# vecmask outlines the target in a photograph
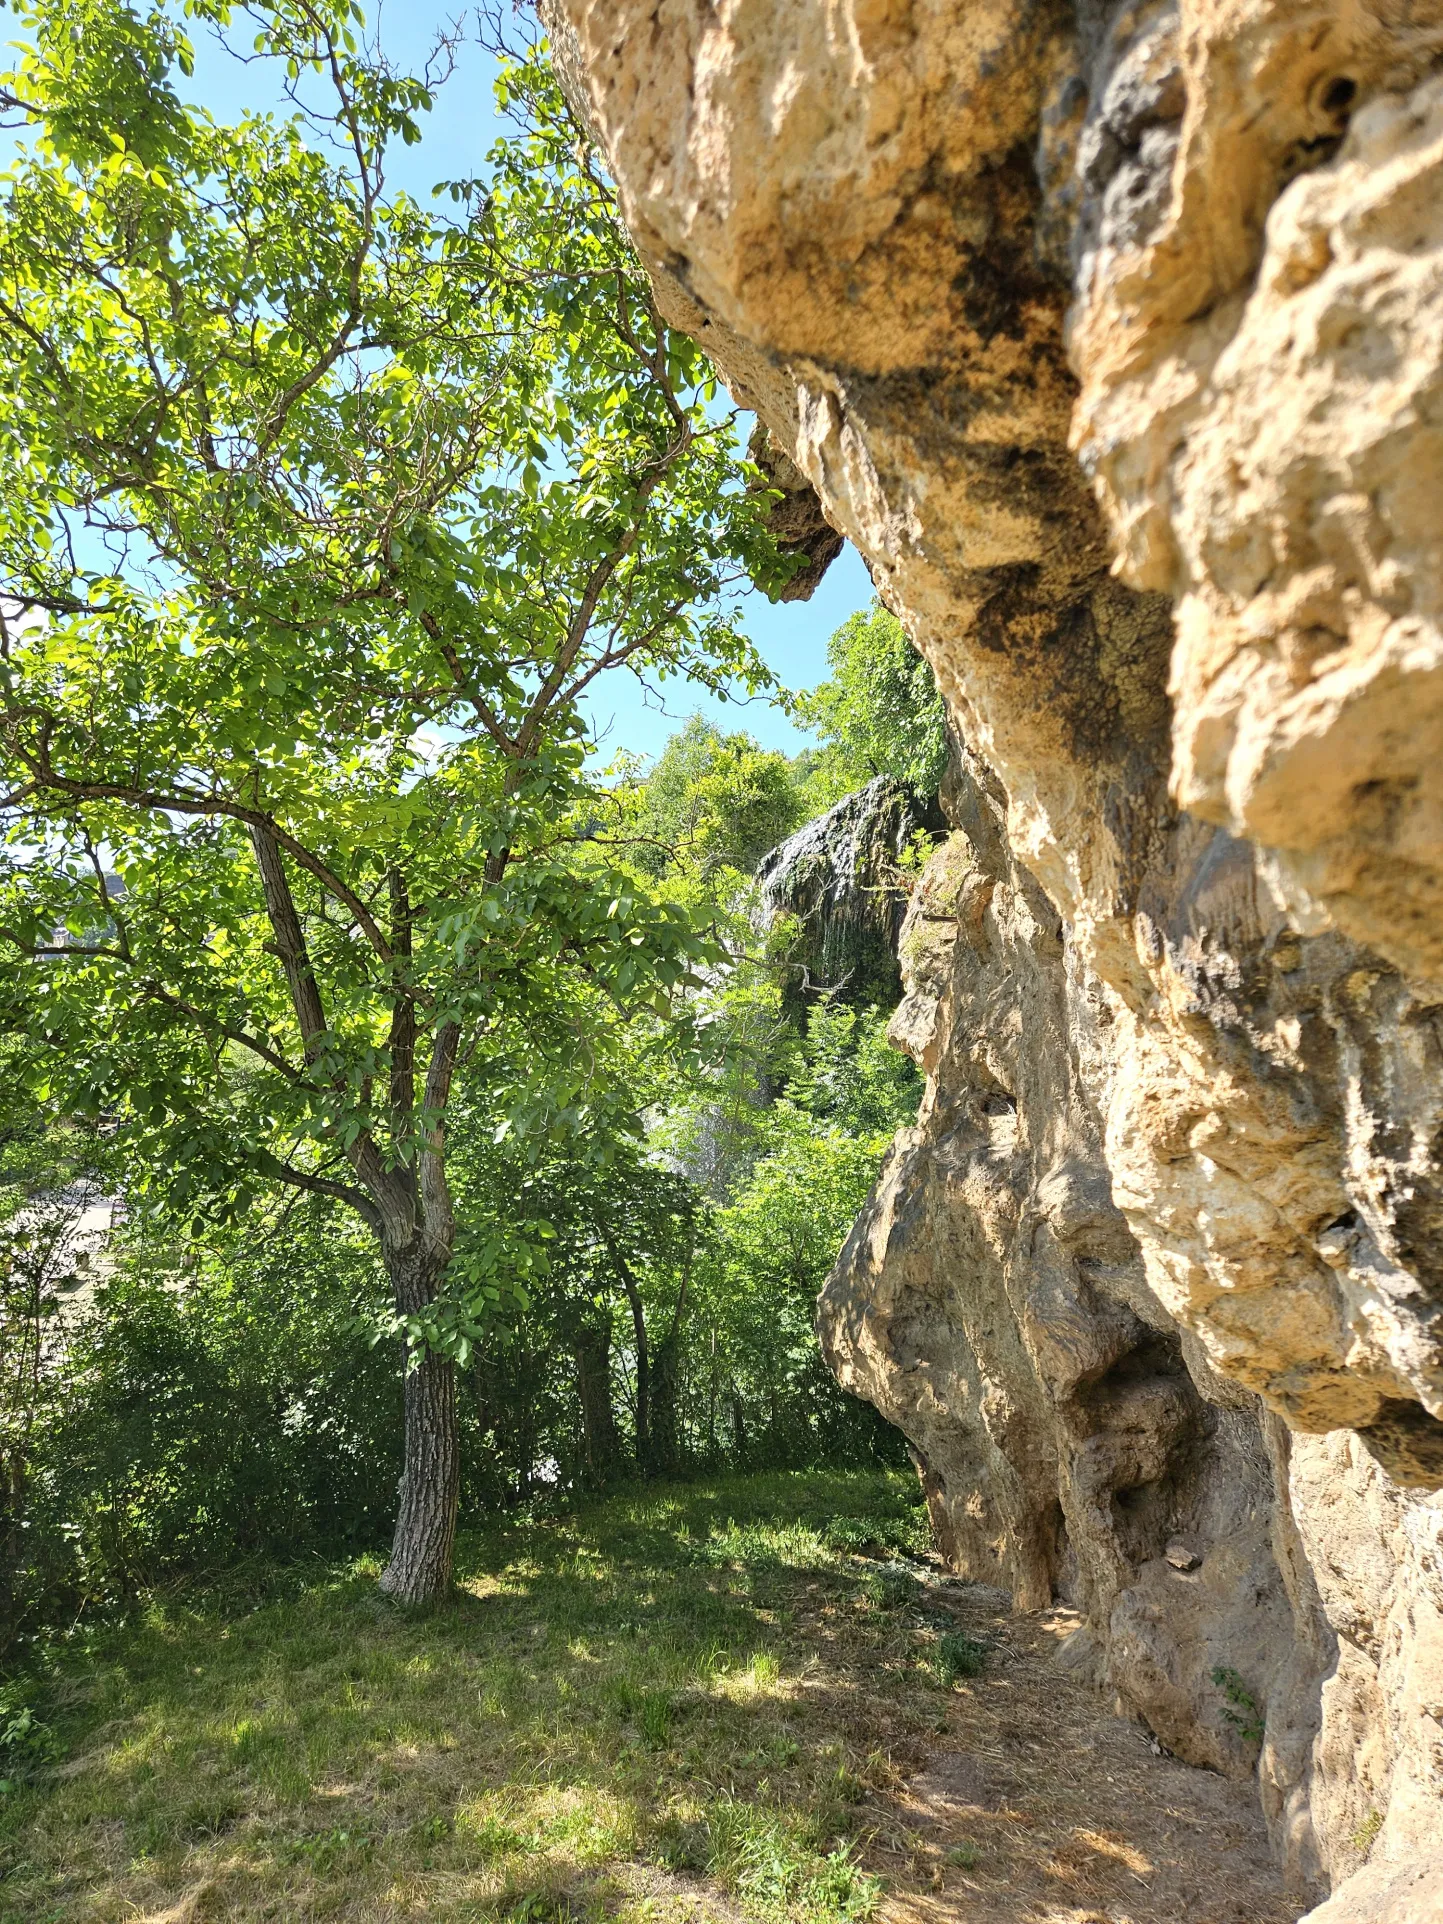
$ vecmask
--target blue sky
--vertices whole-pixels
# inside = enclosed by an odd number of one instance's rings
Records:
[[[620,670],[598,682],[588,706],[604,758],[621,748],[653,756],[686,716],[698,709],[727,729],[744,728],[766,746],[794,752],[809,740],[770,702],[722,703],[690,683],[671,681],[660,691],[646,691],[632,675]],[[413,148],[398,147],[389,159],[390,183],[422,199],[437,182],[473,176],[503,125],[496,115],[492,89],[495,65],[481,47],[463,41],[458,45],[456,69],[423,122],[423,140]],[[809,602],[773,605],[755,591],[742,599],[745,628],[782,684],[792,689],[811,686],[826,676],[826,640],[852,612],[871,603],[872,587],[857,553],[848,545]],[[224,121],[251,109],[289,110],[278,90],[272,62],[241,62],[201,31],[195,31],[196,72],[184,93]],[[395,65],[420,72],[440,30],[455,17],[455,10],[413,1],[367,11]],[[234,34],[236,45],[247,44],[243,30]]]

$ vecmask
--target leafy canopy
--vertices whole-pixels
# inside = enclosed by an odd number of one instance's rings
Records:
[[[945,771],[948,754],[945,711],[930,665],[914,650],[899,622],[879,602],[850,616],[827,644],[831,679],[794,699],[796,718],[817,731],[824,741],[812,777],[815,806],[822,809],[878,776],[887,775],[923,799],[936,794]]]
[[[704,885],[718,881],[723,870],[737,877],[751,877],[763,855],[793,832],[805,818],[806,798],[793,764],[780,752],[763,749],[745,732],[725,733],[696,712],[669,739],[660,757],[638,788],[632,826],[638,839],[632,852],[637,866],[649,874],[693,875]]]
[[[172,1204],[222,1214],[274,1179],[350,1202],[395,1249],[420,1235],[451,1271],[449,1296],[411,1317],[411,1334],[462,1358],[508,1277],[541,1260],[527,1228],[485,1197],[457,1231],[443,1123],[456,1074],[506,1092],[502,1129],[551,1129],[602,1154],[626,1102],[604,1071],[618,1025],[666,1003],[713,949],[700,921],[616,864],[596,834],[580,704],[595,677],[613,670],[761,687],[768,679],[726,603],[736,583],[784,578],[703,358],[661,321],[592,159],[567,117],[541,50],[507,62],[499,85],[516,130],[489,155],[488,174],[428,208],[386,185],[387,152],[416,139],[432,90],[359,44],[360,12],[326,0],[184,10],[280,65],[296,112],[223,126],[182,98],[191,55],[176,11],[91,0],[21,0],[27,42],[0,92],[24,139],[0,187],[0,719],[6,768],[0,901],[5,1017],[32,1044],[19,1070],[62,1113],[111,1112],[132,1124]]]

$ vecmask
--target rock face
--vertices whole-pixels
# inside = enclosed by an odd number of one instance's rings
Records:
[[[1317,1890],[1369,1867],[1358,1898],[1384,1917],[1389,1877],[1443,1830],[1443,652],[1443,2],[976,0],[550,0],[553,37],[570,93],[604,148],[667,313],[697,338],[805,476],[934,667],[969,752],[950,841],[916,893],[903,948],[911,986],[897,1028],[930,1077],[919,1128],[902,1137],[826,1294],[823,1323],[837,1368],[904,1426],[922,1452],[937,1521],[961,1568],[1003,1572],[1025,1598],[1075,1595],[1091,1626],[1074,1659],[1093,1665],[1181,1756],[1258,1775],[1281,1851]]]
[[[767,519],[771,533],[781,551],[796,558],[799,566],[777,596],[781,601],[808,600],[844,547],[844,540],[826,520],[814,488],[785,451],[777,447],[763,422],[757,421],[748,446],[748,456],[757,469],[759,478],[755,486],[773,498]]]
[[[787,957],[796,993],[804,999],[816,993],[835,993],[884,1008],[897,998],[899,935],[908,901],[906,859],[917,835],[946,827],[933,802],[922,802],[888,777],[878,777],[812,821],[766,855],[757,870],[763,920],[769,928],[780,915],[795,918],[796,933]]]

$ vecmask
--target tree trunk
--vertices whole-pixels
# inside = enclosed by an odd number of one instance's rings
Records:
[[[650,1474],[653,1468],[651,1434],[651,1393],[652,1375],[644,1308],[638,1285],[629,1266],[612,1245],[610,1253],[626,1293],[632,1316],[634,1340],[636,1404],[636,1456],[638,1469],[644,1474]]]
[[[747,1468],[748,1439],[741,1399],[734,1386],[732,1396],[733,1429],[735,1460],[738,1468]]]
[[[680,1441],[679,1404],[681,1348],[678,1333],[674,1329],[661,1342],[653,1358],[650,1424],[650,1465],[658,1475],[674,1475],[679,1469],[681,1456]]]
[[[680,1397],[684,1331],[692,1261],[689,1255],[683,1269],[670,1328],[657,1347],[651,1359],[650,1440],[653,1467],[661,1474],[677,1474],[681,1459]]]
[[[454,1363],[429,1351],[407,1371],[404,1388],[404,1461],[398,1513],[390,1560],[380,1579],[380,1589],[400,1604],[421,1605],[441,1600],[450,1589],[459,1493],[459,1444]],[[432,1301],[444,1262],[413,1244],[402,1250],[386,1252],[397,1306],[402,1313],[415,1313]]]
[[[617,1453],[616,1429],[611,1397],[611,1328],[609,1323],[581,1324],[576,1336],[575,1351],[582,1416],[583,1463],[586,1482],[598,1488],[606,1483],[614,1467]]]

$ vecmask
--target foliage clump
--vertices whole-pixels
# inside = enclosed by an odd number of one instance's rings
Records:
[[[1227,1666],[1217,1666],[1211,1672],[1212,1683],[1223,1692],[1225,1702],[1222,1712],[1223,1720],[1235,1730],[1244,1743],[1260,1743],[1265,1735],[1266,1719],[1263,1711],[1237,1671]]]
[[[916,1510],[905,1516],[870,1515],[865,1517],[839,1516],[829,1519],[823,1536],[829,1548],[855,1554],[874,1554],[886,1550],[921,1553],[931,1548],[930,1534],[923,1511]]]
[[[949,753],[945,709],[929,664],[916,652],[897,619],[878,601],[849,617],[827,646],[831,678],[795,701],[796,716],[819,733],[824,745],[812,765],[813,798],[825,807],[878,776],[887,776],[922,799],[936,795],[945,772]]]
[[[940,1638],[937,1646],[936,1665],[939,1679],[947,1688],[961,1680],[980,1675],[986,1667],[991,1649],[986,1643],[957,1632],[948,1632]]]

